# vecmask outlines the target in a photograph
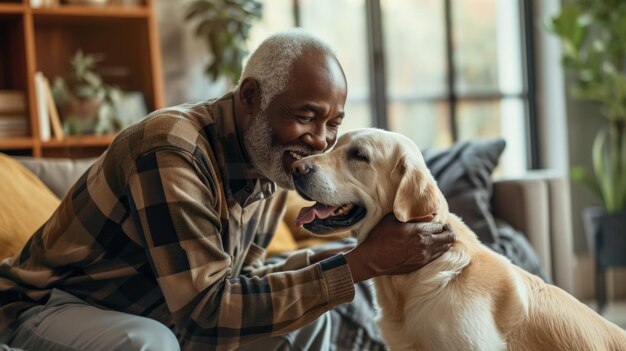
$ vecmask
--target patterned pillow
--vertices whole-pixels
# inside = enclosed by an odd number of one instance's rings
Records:
[[[499,234],[491,210],[490,202],[493,187],[492,174],[505,147],[505,141],[501,139],[491,139],[461,142],[445,150],[424,150],[423,154],[427,165],[437,182],[439,187],[448,201],[451,212],[459,216],[478,236],[483,243],[493,243]]]

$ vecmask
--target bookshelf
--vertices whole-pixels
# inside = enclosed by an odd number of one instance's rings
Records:
[[[147,112],[163,107],[164,103],[160,53],[153,0],[136,0],[133,5],[113,5],[97,6],[60,4],[47,7],[31,7],[31,0],[0,0],[0,116],[8,114],[15,118],[20,117],[24,119],[20,122],[12,120],[14,124],[27,125],[23,136],[1,131],[4,125],[0,119],[0,152],[11,154],[41,157],[88,157],[100,155],[113,140],[114,135],[89,135],[67,136],[60,140],[42,140],[40,136],[35,77],[36,72],[41,72],[51,81],[56,77],[68,73],[70,59],[79,49],[88,54],[101,54],[104,59],[98,66],[113,73],[108,76],[101,72],[107,84],[114,85],[125,91],[139,92],[144,96]],[[21,111],[2,111],[2,92],[22,93],[24,101]],[[111,0],[111,4],[120,0]]]

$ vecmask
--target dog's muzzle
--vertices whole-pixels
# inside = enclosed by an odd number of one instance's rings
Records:
[[[292,178],[296,189],[301,196],[307,200],[314,201],[306,195],[306,189],[310,179],[313,175],[315,171],[315,167],[311,164],[307,162],[297,161],[292,164]]]

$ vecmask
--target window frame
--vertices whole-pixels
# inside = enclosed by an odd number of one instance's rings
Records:
[[[527,169],[540,169],[540,156],[538,141],[538,128],[535,51],[533,4],[531,0],[517,0],[520,14],[521,53],[523,86],[523,91],[517,94],[505,93],[458,94],[455,84],[456,80],[455,59],[455,48],[453,42],[453,23],[452,16],[453,4],[452,0],[444,0],[444,19],[446,66],[447,75],[446,80],[447,94],[437,95],[425,95],[407,98],[406,101],[425,102],[448,102],[448,116],[452,142],[459,142],[458,119],[457,109],[460,103],[465,102],[488,101],[502,101],[509,98],[521,99],[525,108]],[[371,109],[372,113],[371,120],[374,127],[388,129],[388,103],[386,81],[384,43],[382,14],[380,0],[364,0],[366,9],[367,42]],[[293,12],[295,25],[299,28],[301,21],[301,10],[299,0],[293,0]]]

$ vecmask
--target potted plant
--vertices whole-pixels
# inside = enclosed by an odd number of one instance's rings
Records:
[[[587,230],[587,240],[590,250],[595,254],[598,272],[598,279],[603,280],[605,267],[626,265],[626,54],[626,2],[619,0],[578,0],[565,2],[559,14],[552,19],[550,28],[560,39],[563,45],[563,65],[571,74],[574,81],[572,96],[577,99],[595,102],[599,108],[598,117],[605,119],[606,124],[596,135],[591,152],[593,175],[581,167],[574,167],[571,171],[572,178],[585,184],[602,200],[603,206],[599,208],[587,208],[584,214]],[[604,295],[604,281],[598,281],[599,295]],[[604,302],[605,296],[599,296],[600,310]]]
[[[205,71],[209,78],[214,80],[221,76],[229,78],[231,82],[235,82],[239,79],[242,69],[242,61],[248,52],[246,46],[252,22],[262,16],[262,4],[255,0],[194,0],[189,5],[185,19],[195,25],[195,35],[204,39],[211,55],[207,63]]]
[[[56,105],[61,107],[64,131],[70,135],[90,133],[101,134],[113,132],[116,128],[115,109],[121,98],[121,91],[115,87],[105,84],[100,76],[96,72],[96,64],[102,59],[97,56],[85,54],[79,49],[73,57],[70,63],[72,69],[66,77],[56,77],[52,89]]]

